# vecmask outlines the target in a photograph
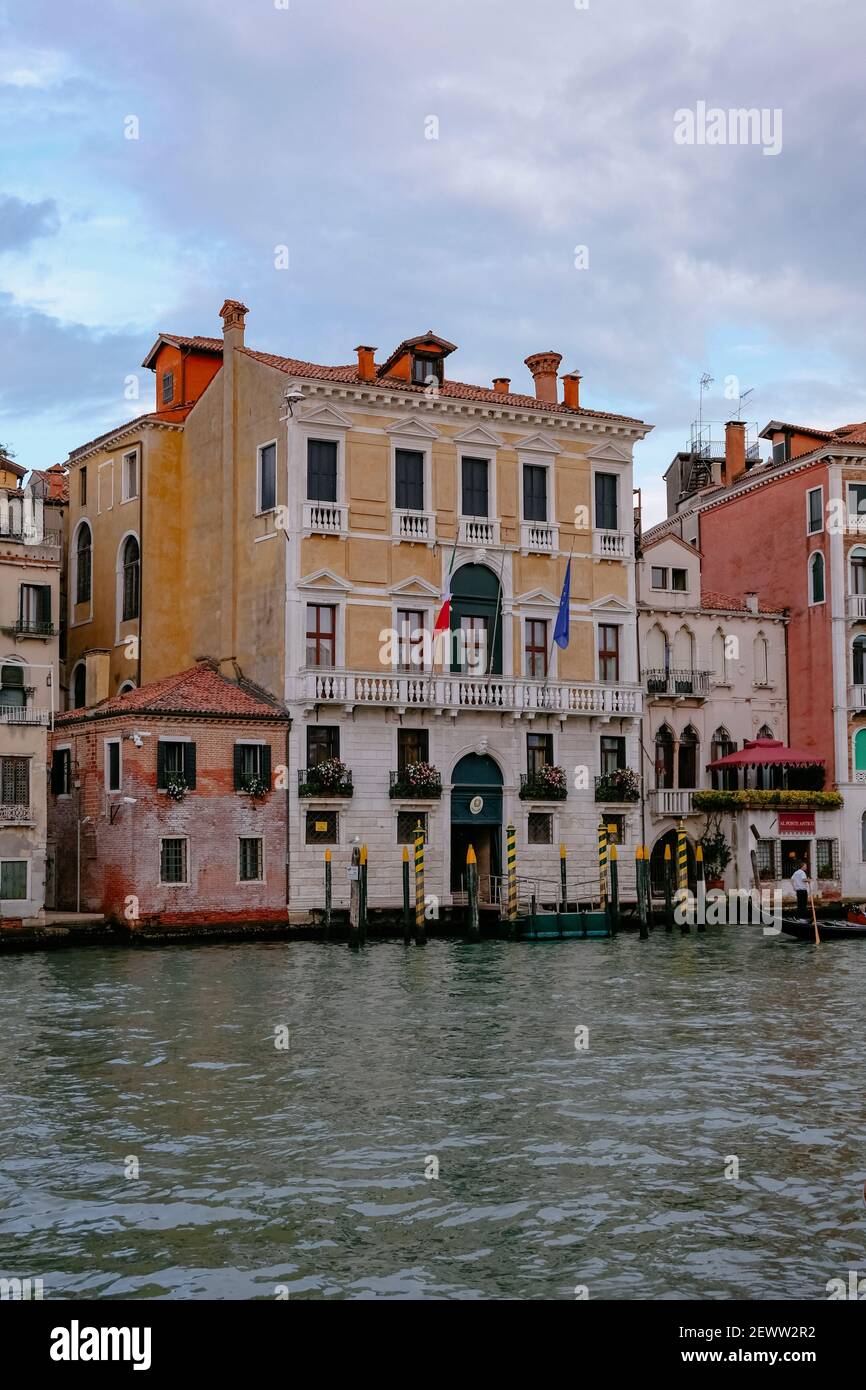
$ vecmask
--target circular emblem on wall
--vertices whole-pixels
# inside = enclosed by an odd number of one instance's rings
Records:
[[[482,796],[475,795],[470,802],[469,807],[470,811],[473,815],[477,815],[482,811],[484,803]]]

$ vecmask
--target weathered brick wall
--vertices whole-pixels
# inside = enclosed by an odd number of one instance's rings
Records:
[[[122,916],[129,897],[137,897],[140,917],[167,923],[278,920],[286,915],[285,864],[286,797],[281,789],[258,801],[233,790],[233,749],[235,741],[263,740],[270,745],[273,771],[285,762],[285,726],[211,720],[157,720],[132,714],[95,723],[82,733],[61,726],[53,736],[53,747],[73,744],[73,777],[79,784],[67,798],[49,794],[49,827],[57,849],[58,902],[66,908],[75,907],[77,815],[91,818],[82,828],[81,909]],[[178,803],[156,787],[158,735],[193,738],[197,749],[196,787]],[[188,836],[189,885],[166,885],[159,882],[160,837]],[[238,840],[239,836],[263,838],[264,883],[238,882]],[[122,788],[119,794],[104,791],[104,739],[122,736]],[[133,731],[142,734],[140,749],[133,742]],[[123,797],[136,798],[132,806]]]

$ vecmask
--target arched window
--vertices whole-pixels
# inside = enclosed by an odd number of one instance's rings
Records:
[[[455,571],[451,584],[450,626],[452,634],[460,632],[461,638],[452,638],[452,671],[472,670],[477,674],[491,674],[498,675],[502,673],[502,599],[499,579],[494,571],[483,565],[470,563],[462,566]]]
[[[736,743],[732,740],[728,730],[723,726],[719,726],[712,735],[710,761],[715,761],[736,751]],[[714,789],[731,790],[737,790],[737,770],[732,768],[721,770],[712,771],[712,785]]]
[[[669,726],[665,724],[657,732],[655,742],[655,759],[656,785],[658,789],[672,789],[674,785],[674,735]]]
[[[866,596],[866,548],[859,546],[852,548],[850,554],[850,594],[860,596]]]
[[[713,669],[717,682],[724,684],[728,684],[728,659],[725,633],[719,627],[712,637],[712,661]]]
[[[861,728],[856,732],[854,743],[854,757],[855,773],[861,773],[866,774],[866,728]]]
[[[817,604],[825,602],[825,565],[823,553],[816,550],[809,559],[809,604]]]
[[[762,740],[775,740],[775,735],[773,731],[768,725],[764,724],[759,730],[757,734],[757,739]]]
[[[12,708],[22,708],[26,705],[25,674],[25,668],[18,662],[4,665],[0,669],[0,707],[7,709]]]
[[[754,683],[761,686],[767,685],[769,681],[769,648],[767,640],[763,633],[759,633],[754,641],[753,647],[754,669]]]
[[[92,587],[92,540],[90,528],[87,522],[82,522],[79,528],[76,545],[76,603],[90,602]]]
[[[73,676],[73,708],[84,708],[86,701],[86,667],[82,661],[75,669]]]
[[[130,681],[126,681],[118,689],[118,695],[124,695],[136,689],[134,682]]]
[[[675,635],[674,644],[674,666],[678,672],[691,674],[695,665],[694,657],[695,647],[693,634],[687,626],[682,626]]]
[[[133,536],[129,536],[124,543],[122,555],[122,622],[138,618],[140,601],[140,550],[138,540]]]
[[[697,787],[699,740],[696,730],[690,724],[680,735],[678,758],[678,788],[692,789]]]
[[[646,653],[646,670],[647,688],[649,693],[666,693],[668,674],[670,667],[670,649],[667,635],[664,629],[656,622],[647,634]]]
[[[852,648],[853,662],[853,685],[866,685],[866,636],[860,635],[854,639]]]

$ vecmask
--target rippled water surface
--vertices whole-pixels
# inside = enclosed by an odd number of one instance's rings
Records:
[[[865,1266],[866,1070],[864,1059],[865,947],[859,942],[809,947],[742,928],[700,936],[534,944],[433,942],[424,950],[388,942],[354,955],[342,944],[303,943],[64,951],[0,958],[0,1274],[44,1278],[45,1298],[273,1298],[279,1284],[294,1298],[571,1298],[582,1283],[592,1298],[826,1298],[826,1280]],[[575,1028],[589,1027],[589,1050],[575,1051]],[[724,1178],[728,1155],[739,1157],[740,1180]],[[274,1047],[279,1027],[290,1029],[290,1049]],[[124,1176],[129,1156],[141,1165],[137,1180]]]

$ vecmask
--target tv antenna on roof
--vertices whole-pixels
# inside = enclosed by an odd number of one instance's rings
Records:
[[[743,405],[754,392],[754,388],[749,388],[744,392],[740,393],[738,399],[738,409],[737,416],[738,422],[741,418],[741,414]]]

